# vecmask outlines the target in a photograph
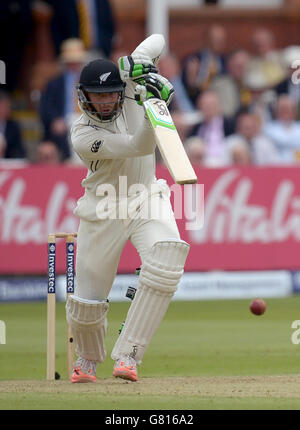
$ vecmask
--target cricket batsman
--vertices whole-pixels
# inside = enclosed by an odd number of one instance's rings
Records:
[[[142,42],[130,56],[122,57],[117,67],[113,62],[101,59],[90,62],[83,68],[77,88],[79,104],[83,114],[74,122],[71,131],[72,145],[88,170],[87,176],[82,182],[85,192],[78,202],[75,213],[80,219],[77,241],[77,256],[76,263],[77,283],[74,295],[69,297],[66,307],[66,316],[72,330],[77,358],[71,379],[71,383],[96,382],[96,366],[106,358],[105,338],[107,327],[108,298],[117,270],[120,257],[127,240],[131,241],[138,252],[142,262],[137,291],[129,309],[124,326],[113,348],[111,356],[114,361],[113,376],[132,381],[138,380],[137,369],[155,332],[162,321],[182,275],[190,245],[181,240],[170,202],[170,191],[166,182],[155,177],[155,140],[153,131],[144,113],[142,101],[154,96],[164,100],[168,105],[172,99],[173,87],[166,79],[158,74],[155,66],[164,47],[164,38],[160,35],[152,35]],[[110,199],[117,204],[120,212],[128,205],[127,216],[112,216],[107,209],[111,202],[102,189],[115,189],[115,195]],[[158,207],[160,216],[139,217],[130,215],[133,211],[136,215],[146,205]],[[137,184],[149,192],[138,193],[132,191]],[[120,178],[126,180],[127,188],[120,184]]]

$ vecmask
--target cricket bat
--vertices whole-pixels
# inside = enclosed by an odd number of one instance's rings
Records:
[[[166,166],[175,182],[179,184],[192,184],[197,182],[197,177],[186,153],[183,145],[175,126],[167,106],[165,102],[157,98],[152,98],[143,102],[143,106],[146,114],[153,128],[155,134],[156,142]]]

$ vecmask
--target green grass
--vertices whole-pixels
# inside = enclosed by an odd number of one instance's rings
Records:
[[[66,396],[66,394],[39,394],[31,393],[25,394],[18,394],[0,395],[1,409],[10,410],[70,410],[74,409],[79,410],[114,410],[117,415],[117,410],[131,410],[135,411],[140,410],[165,410],[180,411],[185,409],[190,410],[209,410],[213,409],[220,410],[286,410],[299,409],[299,399],[288,399],[284,398],[272,399],[251,398],[215,397],[205,397],[197,398],[193,396],[186,396],[184,399],[185,406],[183,406],[183,399],[178,396],[145,396],[138,398],[133,398],[126,396],[114,396],[111,398],[104,395],[94,394],[87,395],[77,394]]]
[[[291,342],[292,322],[300,319],[300,297],[294,296],[288,298],[267,300],[267,312],[262,316],[253,316],[249,310],[249,300],[181,302],[172,302],[165,318],[149,347],[139,371],[141,380],[135,387],[151,378],[182,377],[217,377],[271,375],[291,375],[299,373],[300,363],[300,345],[295,345]],[[127,395],[122,393],[109,396],[102,392],[87,392],[82,396],[82,387],[67,393],[53,390],[44,392],[32,390],[19,392],[1,391],[1,383],[8,381],[31,380],[44,381],[46,372],[46,303],[2,304],[0,306],[0,319],[6,322],[6,345],[0,345],[0,409],[24,409],[28,408],[45,409],[73,408],[78,409],[256,409],[300,409],[300,398],[291,396],[259,397],[225,396],[176,395],[156,392],[141,396],[136,388]],[[98,378],[111,379],[113,363],[109,355],[117,338],[120,324],[125,318],[130,303],[111,303],[108,318],[109,325],[106,343],[108,353],[105,362],[98,367]],[[64,303],[57,303],[57,358],[56,369],[65,379],[66,371],[66,341],[65,308]]]

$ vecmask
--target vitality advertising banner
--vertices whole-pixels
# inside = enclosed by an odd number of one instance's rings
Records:
[[[198,184],[182,186],[174,184],[166,168],[158,165],[156,174],[167,181],[171,190],[171,200],[182,239],[186,240],[192,246],[186,264],[186,271],[237,270],[296,270],[300,268],[300,194],[299,167],[247,168],[237,168],[217,169],[195,168],[198,178]],[[84,193],[80,183],[86,175],[86,168],[62,165],[57,167],[35,166],[17,166],[0,164],[0,274],[45,274],[47,270],[47,237],[49,233],[64,231],[69,232],[77,232],[79,220],[73,213],[77,200]],[[140,267],[140,258],[129,242],[124,249],[119,266],[119,273],[133,273],[136,267]],[[65,245],[62,239],[57,240],[57,273],[65,272]]]

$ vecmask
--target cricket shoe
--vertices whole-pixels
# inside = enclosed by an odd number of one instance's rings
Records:
[[[137,371],[136,362],[132,357],[128,355],[123,355],[120,359],[116,360],[113,371],[113,376],[119,378],[136,382],[138,379]]]
[[[95,361],[88,360],[81,357],[79,357],[75,363],[71,380],[72,383],[83,383],[96,382],[96,372],[97,362]]]

